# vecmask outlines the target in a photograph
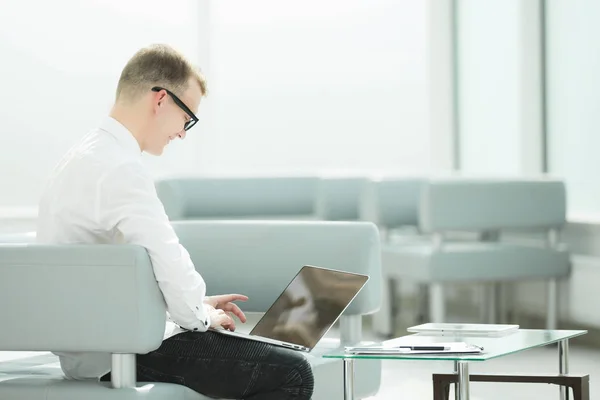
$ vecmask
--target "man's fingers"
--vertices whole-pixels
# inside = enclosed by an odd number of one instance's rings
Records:
[[[246,301],[248,300],[248,296],[240,294],[230,294],[231,297],[229,301]]]
[[[228,303],[228,304],[223,305],[222,309],[228,312],[232,313],[239,318],[241,322],[245,323],[246,321],[246,317],[245,315],[240,308],[236,304],[232,303]]]
[[[224,328],[231,319],[231,318],[226,312],[221,309],[215,309],[213,308],[210,312],[211,323],[211,327],[216,328]]]
[[[223,294],[225,295],[212,296],[213,299],[216,299],[219,304],[223,303],[227,303],[235,301],[247,301],[248,297],[244,295],[240,294]]]
[[[230,313],[231,323],[230,330],[233,331],[235,331],[236,327],[235,320],[231,314]]]
[[[235,329],[235,324],[234,320],[228,313],[224,313],[223,318],[222,327],[231,331],[234,331]]]

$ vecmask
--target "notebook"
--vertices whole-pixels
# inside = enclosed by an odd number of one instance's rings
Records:
[[[471,324],[449,323],[428,323],[420,325],[414,326],[407,329],[408,332],[415,333],[436,335],[459,336],[501,336],[513,333],[519,330],[519,325],[497,324]]]

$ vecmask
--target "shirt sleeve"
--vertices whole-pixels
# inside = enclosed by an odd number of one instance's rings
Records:
[[[177,236],[169,221],[162,204],[157,195],[154,183],[141,164],[130,163],[116,167],[104,175],[98,185],[96,216],[101,226],[108,231],[115,230],[122,235],[125,243],[139,245],[147,249],[153,267],[154,273],[167,305],[167,310],[173,322],[185,329],[196,331],[206,331],[210,325],[209,309],[204,303],[206,288],[204,280],[196,270],[187,250],[180,244]]]

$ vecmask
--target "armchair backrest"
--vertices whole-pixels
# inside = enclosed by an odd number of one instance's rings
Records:
[[[525,229],[544,230],[559,229],[566,223],[566,192],[564,183],[556,180],[542,180],[460,179],[430,180],[423,185],[419,210],[419,224],[422,231],[428,233],[450,231],[498,231],[510,229]]]
[[[255,177],[233,178],[181,178],[163,179],[156,182],[157,192],[165,207],[167,214],[171,220],[218,219],[271,218],[296,216],[305,217],[314,215],[314,207],[318,178],[314,177],[300,177]]]
[[[360,177],[324,177],[319,180],[317,192],[315,209],[317,218],[321,220],[332,221],[354,221],[359,220],[360,201],[365,186],[368,182],[368,178]]]
[[[172,223],[181,241],[188,251],[197,269],[206,281],[208,294],[240,292],[249,296],[249,301],[242,306],[248,311],[265,312],[304,264],[364,274],[370,275],[370,280],[346,311],[345,315],[359,315],[374,312],[380,307],[381,274],[380,243],[377,229],[372,223],[358,222],[332,222],[310,221],[303,222],[281,221],[221,221],[184,221]]]
[[[360,219],[364,221],[370,221],[382,228],[389,229],[393,229],[405,226],[418,226],[419,222],[419,216],[418,212],[422,185],[425,180],[420,178],[387,178],[371,180],[364,186],[361,198],[360,213]]]

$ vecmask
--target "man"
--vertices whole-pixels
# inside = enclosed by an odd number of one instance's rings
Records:
[[[205,282],[195,269],[188,253],[181,245],[156,194],[153,180],[142,164],[141,152],[160,155],[169,142],[177,138],[185,138],[187,132],[198,120],[195,114],[206,91],[205,79],[182,55],[166,45],[153,45],[137,52],[123,69],[116,91],[116,100],[109,117],[66,154],[53,172],[41,198],[37,234],[38,241],[44,243],[93,243],[136,244],[146,248],[150,256],[157,281],[167,304],[168,320],[162,345],[154,352],[137,356],[138,381],[157,381],[183,384],[200,393],[216,398],[273,399],[310,399],[313,389],[313,377],[310,365],[301,353],[267,344],[235,338],[208,331],[209,327],[235,330],[235,322],[228,313],[233,313],[244,323],[245,315],[233,301],[247,299],[242,295],[206,296]],[[110,379],[110,354],[60,353],[61,366],[66,376],[72,379]]]

